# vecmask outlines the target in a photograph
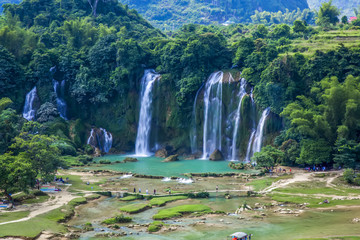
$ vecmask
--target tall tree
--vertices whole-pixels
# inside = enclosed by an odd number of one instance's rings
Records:
[[[340,15],[340,11],[337,7],[332,5],[332,0],[328,1],[330,2],[326,2],[322,3],[322,5],[319,10],[318,15],[316,22],[316,24],[321,26],[326,27],[330,26],[331,24],[334,25],[339,22],[339,20],[338,16]]]

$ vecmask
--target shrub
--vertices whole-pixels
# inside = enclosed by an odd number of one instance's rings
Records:
[[[343,175],[344,180],[348,183],[350,183],[350,184],[354,182],[355,174],[353,169],[348,169],[350,168],[346,169],[345,168]]]
[[[188,194],[188,198],[207,198],[209,197],[209,193],[207,192],[201,192],[194,194],[195,193],[190,193]]]
[[[159,221],[155,221],[149,225],[148,230],[150,232],[156,232],[160,230],[164,224],[163,222]]]
[[[132,218],[131,217],[127,217],[122,214],[120,215],[118,215],[113,218],[110,218],[103,221],[102,223],[107,224],[123,223],[127,223],[132,221]]]
[[[99,163],[102,164],[110,164],[112,163],[108,160],[107,160],[103,159],[105,160],[100,160]]]

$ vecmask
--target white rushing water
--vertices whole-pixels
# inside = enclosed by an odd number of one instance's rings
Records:
[[[95,140],[94,134],[94,130],[92,127],[90,134],[89,139],[88,137],[87,144],[90,145],[90,144],[92,143],[90,142]]]
[[[190,133],[190,143],[192,154],[196,153],[198,149],[197,148],[197,136],[196,119],[196,105],[198,97],[199,94],[204,85],[204,83],[198,90],[196,94],[195,99],[193,105],[192,117],[192,121],[191,125],[192,125]]]
[[[111,133],[106,131],[106,129],[100,128],[101,134],[100,134],[92,128],[90,134],[89,138],[87,139],[87,143],[95,148],[97,147],[103,152],[108,153],[110,150],[112,146],[113,140],[112,134]]]
[[[203,154],[202,158],[205,159],[215,150],[217,149],[221,150],[221,140],[222,136],[221,132],[222,112],[222,86],[223,72],[216,72],[211,75],[205,85],[204,102],[205,107],[204,114],[203,144]]]
[[[56,100],[57,108],[60,114],[60,117],[66,120],[67,120],[66,111],[67,111],[67,107],[66,103],[64,99],[65,89],[65,80],[62,80],[59,84],[59,82],[53,79],[53,85],[54,91],[56,95]]]
[[[238,95],[239,97],[239,101],[237,109],[235,115],[235,122],[233,134],[231,152],[232,150],[231,160],[239,160],[237,159],[236,158],[236,152],[237,154],[236,148],[237,142],[238,130],[240,125],[241,117],[241,109],[243,98],[245,97],[246,93],[246,88],[245,90],[246,84],[247,84],[245,79],[243,78],[241,79],[240,90]]]
[[[138,128],[135,146],[135,156],[147,156],[151,155],[149,143],[150,139],[151,128],[152,110],[151,108],[152,104],[152,92],[153,86],[156,80],[161,76],[153,70],[145,70],[144,76],[142,77],[141,82],[140,108]]]
[[[190,184],[194,182],[192,179],[180,178],[179,177],[176,181],[179,183],[184,184]]]
[[[258,124],[257,128],[253,145],[252,150],[253,154],[261,151],[263,136],[263,132],[265,123],[268,116],[270,112],[270,108],[268,106],[263,112]]]
[[[23,112],[23,117],[29,121],[31,121],[35,119],[35,116],[36,112],[34,108],[34,101],[37,96],[37,90],[36,86],[28,93],[27,93],[24,107]]]
[[[102,132],[104,137],[104,141],[101,147],[103,148],[101,150],[106,153],[108,153],[112,146],[113,138],[111,133],[106,131],[105,129],[101,128],[100,129]]]
[[[256,116],[256,109],[253,92],[253,88],[252,87],[250,94],[251,103],[252,109],[252,116],[253,114],[252,121],[252,129],[248,143],[245,160],[245,162],[250,162],[251,153],[251,148],[256,132],[256,122],[255,124]]]
[[[170,177],[165,177],[160,181],[167,182],[168,182],[172,180]]]

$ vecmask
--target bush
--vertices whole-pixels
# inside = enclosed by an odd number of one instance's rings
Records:
[[[127,217],[122,214],[117,216],[116,217],[107,219],[102,222],[104,224],[108,224],[123,223],[127,223],[132,221],[132,218],[131,217]]]
[[[195,193],[190,193],[188,194],[188,198],[207,198],[209,197],[209,193],[207,192],[201,192],[194,194]]]
[[[345,168],[343,175],[344,180],[348,183],[350,183],[348,184],[354,183],[355,174],[353,169],[348,169],[350,168],[346,169]]]
[[[102,164],[110,164],[112,163],[108,160],[100,160],[99,163]]]
[[[164,224],[163,222],[159,221],[155,221],[149,225],[148,230],[150,232],[156,232],[160,230]]]

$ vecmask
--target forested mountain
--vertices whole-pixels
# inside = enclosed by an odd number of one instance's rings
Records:
[[[360,4],[360,2],[357,0],[333,0],[333,5],[337,7],[341,10],[341,14],[349,17],[353,16],[357,16],[356,15],[354,12],[354,8],[357,8]],[[329,1],[327,0],[307,0],[309,7],[312,9],[318,10],[320,7],[322,3],[327,2]]]
[[[289,10],[303,9],[308,8],[306,0],[237,0],[233,1],[223,0],[197,0],[193,1],[187,0],[169,0],[165,1],[157,0],[120,0],[122,3],[127,4],[132,8],[134,8],[155,26],[161,29],[168,30],[178,29],[180,27],[185,24],[192,23],[204,24],[217,23],[223,23],[229,20],[235,22],[250,22],[250,16],[254,14],[255,10],[262,11],[268,11],[273,12]]]
[[[190,154],[189,132],[196,125],[197,136],[203,134],[205,93],[200,89],[213,72],[223,70],[225,82],[230,82],[224,87],[223,108],[230,113],[238,96],[239,82],[239,72],[247,80],[247,93],[253,89],[253,95],[247,94],[240,108],[244,124],[239,130],[239,156],[244,156],[247,142],[251,134],[251,122],[258,122],[263,109],[271,109],[272,113],[265,127],[267,147],[257,156],[259,161],[271,159],[279,163],[292,165],[331,164],[353,167],[359,163],[360,117],[360,59],[358,22],[337,24],[337,10],[331,9],[335,18],[323,17],[316,28],[298,20],[292,25],[274,24],[270,26],[249,24],[235,24],[228,26],[205,26],[192,24],[186,25],[169,37],[153,27],[135,11],[115,1],[24,0],[20,5],[6,5],[0,24],[0,132],[0,152],[14,157],[20,150],[14,151],[24,141],[30,141],[27,134],[39,133],[58,148],[61,155],[76,155],[93,152],[90,146],[92,134],[96,131],[104,138],[111,131],[113,153],[134,151],[140,109],[141,79],[146,69],[153,69],[161,75],[161,80],[154,83],[152,125],[155,130],[150,137],[153,145],[165,146],[180,154]],[[20,116],[30,99],[33,104],[30,120],[37,120],[28,122]],[[195,122],[190,121],[195,108],[198,117]],[[201,100],[194,104],[194,97],[201,93]],[[224,146],[233,136],[227,133],[230,137],[222,139]],[[227,121],[222,121],[224,132],[233,127],[226,128]],[[280,151],[283,157],[274,159],[274,154]]]

